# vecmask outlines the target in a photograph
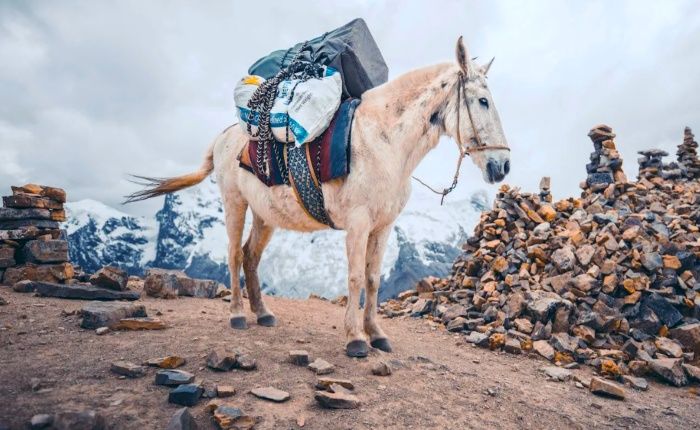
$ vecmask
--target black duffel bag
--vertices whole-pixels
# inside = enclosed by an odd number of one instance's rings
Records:
[[[365,91],[384,83],[388,80],[388,68],[376,43],[363,19],[358,18],[339,28],[304,43],[299,43],[291,48],[284,50],[277,50],[255,62],[248,70],[248,74],[261,76],[266,79],[274,77],[282,68],[286,67],[303,47],[302,52],[299,59],[334,68],[341,73],[343,84],[343,97],[360,97]]]

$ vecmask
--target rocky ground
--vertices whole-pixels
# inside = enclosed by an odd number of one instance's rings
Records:
[[[134,303],[145,305],[148,315],[158,315],[169,327],[158,331],[114,331],[101,336],[91,329],[80,329],[81,317],[75,314],[87,302],[35,297],[0,287],[0,296],[8,303],[0,307],[0,428],[25,428],[32,415],[92,410],[104,417],[109,429],[164,429],[173,415],[182,407],[168,403],[168,389],[154,384],[156,369],[147,366],[145,377],[123,379],[109,370],[111,363],[119,360],[137,363],[174,353],[186,359],[186,364],[180,368],[194,374],[198,382],[233,386],[237,393],[221,401],[237,406],[257,420],[256,429],[457,428],[669,428],[691,428],[700,424],[700,411],[695,387],[675,388],[651,380],[648,392],[627,389],[624,401],[593,395],[588,389],[578,388],[573,379],[556,383],[541,370],[552,365],[534,354],[517,356],[477,348],[465,343],[464,337],[414,319],[382,319],[382,323],[391,338],[395,352],[389,355],[374,350],[367,359],[351,359],[345,356],[342,324],[344,308],[321,300],[293,300],[269,297],[267,302],[280,319],[280,326],[272,329],[252,325],[248,331],[232,331],[227,324],[227,304],[219,299],[183,298],[168,300],[145,297]],[[312,359],[322,358],[335,365],[335,372],[326,376],[351,379],[361,406],[355,410],[323,410],[314,399],[316,376],[311,370],[288,363],[289,350],[307,349]],[[207,354],[219,347],[242,351],[257,361],[257,370],[217,372],[207,368]],[[284,404],[262,400],[249,393],[253,388],[272,386],[291,394]],[[203,399],[189,409],[200,429],[216,428],[211,413],[204,409],[209,400]],[[370,369],[382,360],[394,370],[390,376],[374,376]],[[571,369],[572,376],[584,381],[592,376],[591,368]]]

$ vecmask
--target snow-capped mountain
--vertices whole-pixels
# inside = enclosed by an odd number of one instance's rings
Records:
[[[228,239],[217,185],[209,179],[198,186],[166,197],[162,208],[152,219],[134,217],[91,200],[68,203],[68,231],[72,260],[89,272],[108,264],[119,266],[134,274],[142,274],[147,267],[179,268],[193,277],[214,279],[229,284],[227,261]],[[442,206],[436,205],[436,199],[413,199],[398,219],[390,236],[382,267],[381,299],[386,299],[414,286],[417,280],[428,275],[446,275],[459,251],[459,247],[478,220],[487,203],[486,193],[482,191],[474,194],[471,199],[449,202]],[[331,298],[346,293],[347,264],[345,254],[344,232],[326,230],[310,233],[276,231],[264,253],[260,266],[260,276],[265,293],[294,297],[306,297],[311,293]]]

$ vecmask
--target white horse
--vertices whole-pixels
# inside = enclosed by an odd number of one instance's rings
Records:
[[[468,154],[482,171],[484,179],[490,183],[501,181],[509,171],[509,151],[497,111],[486,82],[486,76],[491,63],[481,67],[471,61],[460,36],[456,50],[457,62],[430,66],[407,73],[364,94],[354,116],[351,132],[351,164],[349,176],[322,184],[326,209],[336,227],[345,231],[348,263],[348,299],[345,317],[346,353],[352,357],[362,357],[368,354],[367,337],[371,346],[389,352],[392,346],[377,320],[377,295],[380,284],[380,267],[390,229],[409,198],[411,190],[411,174],[426,154],[436,146],[441,136],[451,136],[456,142],[461,154]],[[152,187],[131,196],[129,200],[138,200],[173,192],[197,184],[214,171],[222,195],[229,246],[229,263],[232,291],[230,326],[236,329],[246,329],[247,325],[239,283],[240,269],[242,264],[251,309],[256,315],[259,326],[274,326],[277,321],[262,299],[257,271],[262,253],[276,228],[307,232],[329,228],[310,217],[299,204],[291,188],[285,185],[268,187],[252,174],[240,167],[237,157],[248,140],[247,133],[235,124],[222,132],[208,149],[204,162],[198,171],[174,178],[152,179]],[[240,247],[246,212],[249,206],[253,214],[252,228],[246,243]],[[360,295],[363,287],[367,293],[362,317],[360,313]]]

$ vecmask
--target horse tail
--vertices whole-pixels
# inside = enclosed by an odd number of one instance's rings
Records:
[[[203,181],[214,169],[213,153],[215,142],[209,146],[203,162],[197,171],[179,176],[167,178],[160,178],[131,175],[139,181],[131,181],[137,184],[145,186],[145,189],[135,192],[125,197],[124,204],[143,200],[175,192],[195,185]]]

